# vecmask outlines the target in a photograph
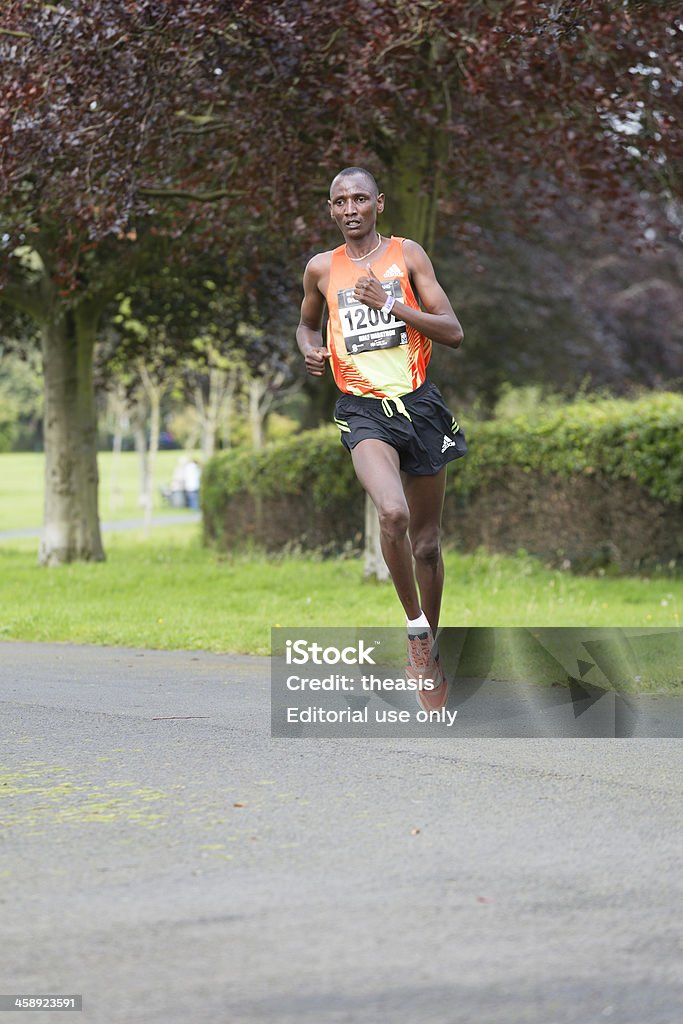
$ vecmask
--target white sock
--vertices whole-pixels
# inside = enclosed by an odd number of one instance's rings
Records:
[[[420,614],[416,619],[406,619],[407,628],[409,635],[416,632],[417,630],[422,631],[425,629],[431,629],[430,624],[424,612],[422,610]],[[432,655],[435,661],[439,660],[438,640],[434,640],[432,651]]]
[[[415,619],[406,619],[406,621],[408,632],[414,632],[417,630],[422,630],[425,628],[430,628],[429,621],[423,611],[421,611],[419,616]]]

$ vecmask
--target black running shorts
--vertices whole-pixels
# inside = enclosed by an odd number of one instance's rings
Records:
[[[401,470],[412,475],[434,475],[447,463],[467,454],[467,445],[462,429],[446,406],[437,387],[427,380],[419,388],[396,399],[382,399],[344,394],[336,402],[334,420],[340,430],[342,443],[350,451],[361,441],[369,438],[384,441],[396,450],[399,456]]]

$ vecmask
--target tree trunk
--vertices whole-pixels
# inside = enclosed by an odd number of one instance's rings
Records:
[[[161,401],[165,387],[156,383],[144,363],[140,363],[138,368],[150,411],[150,433],[149,444],[146,450],[146,471],[144,483],[144,519],[145,535],[148,535],[151,524],[154,502],[154,487],[157,451],[158,453],[161,418]]]
[[[131,418],[131,422],[134,438],[135,447],[138,458],[138,476],[139,482],[138,505],[144,509],[147,501],[149,470],[147,436],[147,418],[148,414],[146,398],[141,397],[133,409]]]
[[[216,436],[222,407],[225,400],[227,376],[225,371],[216,367],[210,367],[208,376],[209,388],[204,435],[202,445],[202,453],[205,459],[212,457],[216,449]]]
[[[431,136],[408,142],[402,142],[399,150],[391,152],[388,161],[390,168],[386,176],[386,204],[384,213],[380,215],[378,228],[386,236],[391,233],[417,241],[430,253],[433,248],[439,201],[442,188],[442,167],[448,151],[448,143],[443,132],[435,130]]]
[[[232,396],[236,388],[237,378],[236,374],[215,366],[210,366],[207,375],[208,389],[206,399],[202,390],[202,385],[198,384],[194,389],[195,401],[195,406],[200,422],[202,455],[206,461],[216,452],[217,435],[222,421],[226,414]],[[229,435],[229,427],[224,430],[224,438]]]
[[[150,528],[154,504],[154,491],[157,455],[159,447],[160,423],[161,425],[160,408],[161,397],[158,388],[154,388],[150,395],[151,414],[150,419],[150,439],[148,451],[148,491],[144,514],[145,528],[147,534]]]
[[[369,495],[365,495],[365,524],[364,547],[364,578],[375,577],[379,582],[384,582],[390,579],[389,571],[381,550],[379,521],[376,509]]]
[[[97,426],[93,378],[93,357],[98,315],[83,304],[68,312],[56,311],[43,323],[42,344],[45,392],[44,429],[45,453],[45,488],[44,521],[39,553],[39,564],[52,566],[79,560],[104,560],[98,514]]]
[[[112,413],[114,417],[114,429],[113,433],[110,481],[109,506],[110,512],[114,513],[121,503],[122,493],[118,481],[118,474],[123,443],[123,434],[127,424],[127,409],[124,387],[120,383],[110,399]]]
[[[239,373],[232,368],[228,373],[227,378],[226,390],[220,418],[222,444],[224,448],[228,448],[232,447],[233,431],[236,415],[236,406],[239,384]]]
[[[254,449],[259,450],[263,448],[264,442],[264,417],[261,404],[265,391],[265,386],[260,378],[255,377],[250,380],[249,387],[249,419],[252,444]]]

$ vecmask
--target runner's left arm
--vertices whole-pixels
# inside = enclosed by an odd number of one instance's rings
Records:
[[[429,257],[420,245],[407,239],[404,244],[404,255],[406,264],[420,299],[423,309],[416,309],[400,301],[395,302],[392,311],[397,317],[416,329],[436,343],[455,348],[459,347],[464,337],[463,330],[447,296],[437,279]],[[353,297],[371,308],[380,309],[385,303],[387,296],[381,284],[368,264],[366,275],[358,279]]]

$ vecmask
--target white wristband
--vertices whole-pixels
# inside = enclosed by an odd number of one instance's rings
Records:
[[[389,294],[384,304],[381,308],[381,312],[390,313],[395,303],[396,299],[394,295]]]

